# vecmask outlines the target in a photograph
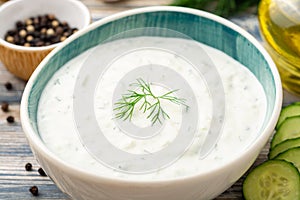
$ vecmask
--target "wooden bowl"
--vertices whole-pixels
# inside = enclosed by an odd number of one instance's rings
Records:
[[[48,53],[61,43],[61,42],[47,46],[39,47],[26,47],[10,43],[4,40],[5,35],[8,30],[14,29],[15,23],[20,20],[22,21],[30,17],[36,16],[38,15],[53,14],[61,21],[66,21],[71,27],[75,27],[81,29],[89,25],[91,20],[91,17],[88,9],[81,1],[73,0],[32,0],[15,0],[4,3],[0,8],[0,22],[1,26],[0,33],[0,59],[4,65],[11,73],[24,80],[28,80],[34,70]]]

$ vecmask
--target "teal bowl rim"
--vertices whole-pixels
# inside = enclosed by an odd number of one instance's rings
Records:
[[[257,157],[259,153],[268,140],[272,133],[277,122],[280,112],[282,104],[282,87],[280,77],[276,67],[272,59],[263,47],[255,38],[242,28],[231,22],[225,19],[210,13],[195,9],[171,6],[153,6],[135,9],[115,14],[93,23],[70,37],[52,51],[39,65],[30,78],[23,93],[21,104],[20,113],[21,121],[23,129],[31,147],[36,150],[45,157],[58,165],[65,171],[66,171],[71,175],[80,179],[88,180],[95,179],[109,183],[120,183],[143,184],[147,185],[152,183],[153,184],[177,183],[201,178],[207,179],[210,175],[222,174],[227,169],[231,166],[237,166],[246,157],[255,155]],[[208,172],[169,179],[161,180],[130,180],[113,177],[108,177],[86,171],[78,167],[72,165],[64,161],[50,151],[35,132],[30,119],[28,111],[28,102],[31,91],[38,76],[50,59],[66,46],[81,36],[98,27],[110,22],[132,15],[150,12],[156,12],[158,11],[170,11],[186,13],[210,19],[227,27],[238,33],[248,40],[263,56],[267,62],[274,79],[275,87],[275,94],[274,107],[270,119],[255,142],[233,160],[227,162],[219,168],[216,168]]]

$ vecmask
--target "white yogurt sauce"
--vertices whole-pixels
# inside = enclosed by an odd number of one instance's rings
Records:
[[[175,162],[166,168],[150,173],[138,175],[123,173],[105,166],[96,160],[86,149],[79,138],[74,119],[73,105],[75,85],[79,72],[91,54],[97,53],[97,47],[89,50],[76,57],[67,63],[58,71],[53,76],[45,88],[39,101],[38,116],[38,126],[40,135],[48,148],[63,160],[85,170],[109,177],[113,176],[128,179],[167,179],[205,172],[220,166],[233,159],[250,145],[259,134],[266,112],[266,98],[262,87],[259,82],[249,70],[238,62],[217,49],[198,43],[210,57],[217,69],[222,81],[225,93],[225,120],[220,139],[215,147],[205,159],[199,159],[199,151],[207,135],[213,112],[211,96],[207,87],[205,80],[186,59],[175,55],[171,52],[157,49],[142,49],[124,54],[111,62],[99,80],[94,96],[94,109],[98,124],[106,138],[115,146],[122,150],[133,154],[154,153],[168,146],[174,139],[181,125],[182,113],[182,107],[168,102],[163,102],[162,106],[171,117],[166,121],[160,133],[147,140],[142,140],[130,137],[119,129],[115,122],[113,110],[114,106],[113,93],[120,79],[130,71],[147,64],[157,64],[169,67],[180,74],[187,82],[194,92],[198,106],[198,125],[193,142],[184,154]],[[125,44],[138,44],[142,47],[145,40],[161,43],[174,43],[180,45],[184,48],[195,48],[193,42],[184,39],[166,38],[149,38],[142,37],[131,39],[125,39],[105,44],[104,49],[109,52]],[[133,123],[139,126],[146,126],[150,124],[142,112],[134,112]],[[154,92],[161,93],[169,90],[155,85]]]

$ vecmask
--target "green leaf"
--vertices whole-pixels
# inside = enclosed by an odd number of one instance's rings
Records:
[[[256,8],[260,0],[174,0],[172,4],[170,5],[176,6],[180,6],[193,8],[208,11],[223,17],[230,17],[236,14],[246,10],[251,7],[256,6]]]

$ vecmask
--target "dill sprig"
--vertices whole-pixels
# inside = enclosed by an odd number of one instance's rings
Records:
[[[208,11],[221,16],[225,17],[229,17],[234,15],[240,12],[244,11],[253,6],[257,6],[260,0],[174,0],[172,4],[171,5],[177,6],[181,6],[199,9]]]
[[[143,113],[149,112],[146,119],[151,119],[152,125],[157,122],[162,123],[163,119],[171,118],[165,111],[162,107],[161,102],[162,100],[166,100],[178,105],[183,105],[189,107],[185,104],[186,100],[183,98],[178,98],[172,94],[179,90],[173,90],[159,96],[154,95],[151,89],[151,84],[144,81],[143,79],[139,78],[136,83],[129,84],[131,86],[136,87],[136,90],[128,90],[126,94],[123,94],[121,99],[118,100],[115,104],[114,112],[116,110],[115,118],[120,119],[127,120],[131,120],[136,106],[139,101],[143,102],[139,108]]]

